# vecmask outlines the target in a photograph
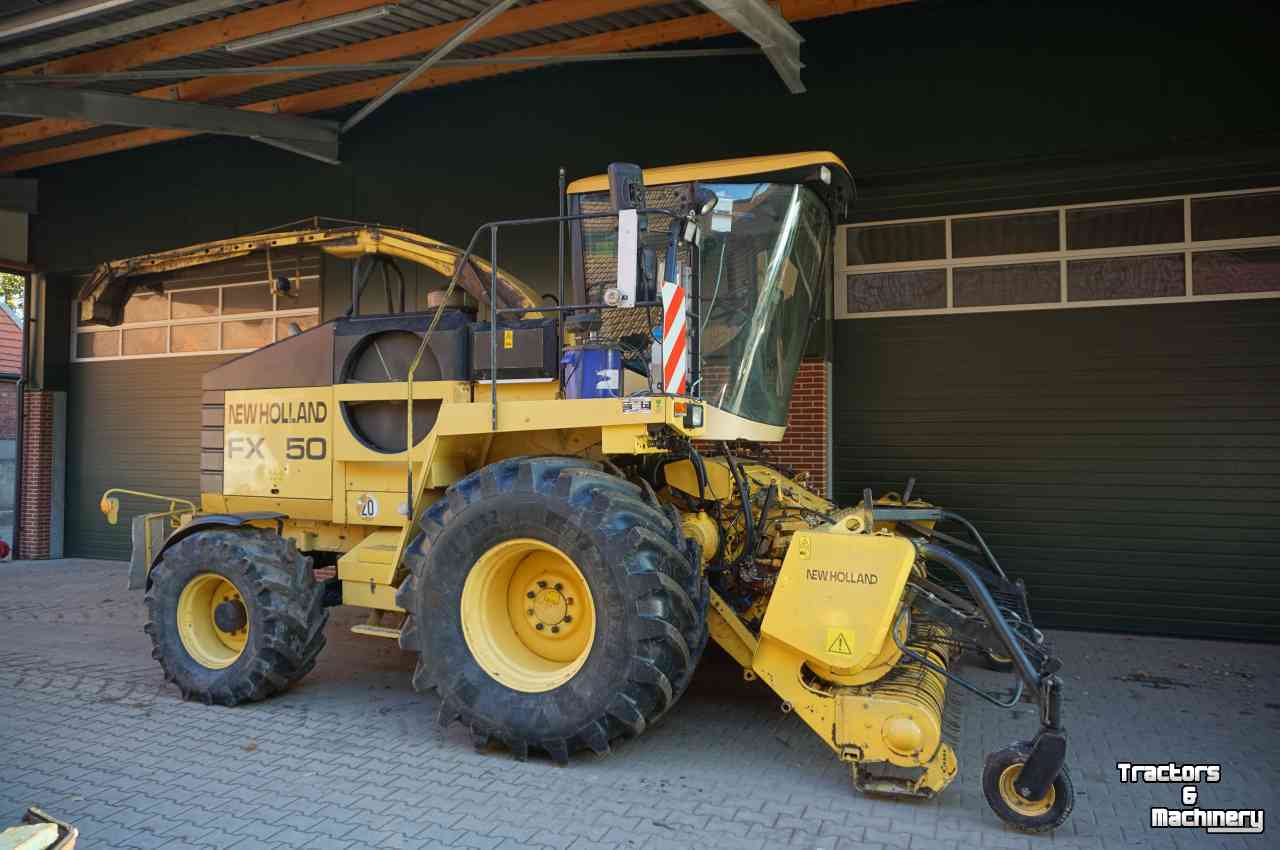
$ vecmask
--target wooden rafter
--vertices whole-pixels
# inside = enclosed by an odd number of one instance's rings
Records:
[[[504,56],[570,55],[635,49],[729,34],[736,31],[717,15],[709,13],[613,31],[505,53]],[[74,144],[21,154],[0,160],[0,173],[9,173],[139,147],[194,135],[190,132],[169,130],[139,130]],[[375,96],[398,76],[388,76],[250,104],[241,108],[260,111],[300,114],[335,108],[363,101]],[[779,7],[788,21],[801,21],[898,4],[910,0],[782,0]],[[433,69],[414,82],[408,90],[419,90],[542,67],[538,64],[520,65],[495,64]],[[509,14],[550,5],[558,0],[549,0],[544,4],[513,11]],[[582,3],[576,2],[579,11],[576,18],[581,19]],[[499,25],[501,16],[490,25]],[[319,55],[311,53],[307,62]]]
[[[382,61],[426,52],[437,48],[467,24],[466,19],[386,37],[267,63],[264,67],[286,68],[291,65],[357,63]],[[475,39],[496,38],[584,19],[583,0],[547,0],[540,4],[510,10],[492,21],[475,35]],[[139,92],[134,96],[191,101],[205,101],[229,97],[257,88],[307,75],[283,73],[278,75],[245,77],[206,77],[175,84],[159,86]],[[50,119],[24,123],[0,130],[0,148],[26,144],[82,130],[92,125],[85,122]],[[602,15],[652,5],[655,0],[597,0],[590,8],[590,15]]]

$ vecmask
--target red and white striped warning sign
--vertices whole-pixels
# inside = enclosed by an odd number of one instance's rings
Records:
[[[663,388],[666,393],[680,394],[685,391],[687,372],[686,317],[684,289],[677,283],[664,280],[661,286],[663,311],[662,359],[663,365]]]

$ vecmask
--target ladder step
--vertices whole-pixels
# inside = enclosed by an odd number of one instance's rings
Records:
[[[385,638],[398,640],[401,633],[401,629],[388,627],[364,624],[359,624],[351,627],[352,633],[365,636]]]

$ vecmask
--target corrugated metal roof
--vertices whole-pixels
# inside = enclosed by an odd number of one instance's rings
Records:
[[[161,81],[116,80],[77,84],[85,88],[126,94],[202,76],[198,70],[256,66],[470,18],[489,8],[493,0],[399,0],[398,8],[388,16],[242,51],[230,52],[219,46],[144,66],[136,70],[194,69],[191,76]],[[628,11],[592,16],[590,0],[582,0],[583,20],[464,44],[455,50],[451,58],[478,58],[707,12],[704,7],[692,0],[653,4]],[[7,49],[38,43],[185,4],[191,0],[145,0],[79,18],[63,25],[40,30],[22,37],[0,42],[0,72],[19,66],[4,61]],[[386,75],[377,71],[320,74],[257,87],[210,103],[232,107],[324,89]],[[91,43],[71,52],[40,57],[39,64],[61,56],[74,55],[274,4],[288,0],[247,0],[219,13],[193,17],[167,26],[140,31],[125,37]],[[0,149],[0,159],[126,132],[130,128],[99,126],[84,131]],[[8,5],[0,17],[0,29],[6,17],[48,6],[27,1]],[[0,129],[25,122],[30,119],[0,116]],[[516,6],[532,6],[540,0],[521,0]],[[417,58],[411,54],[398,59]]]
[[[151,13],[183,5],[191,0],[148,0],[148,2],[138,2],[81,17],[61,25],[43,28],[22,36],[0,42],[0,69],[43,63],[128,42],[134,40],[233,15],[255,8],[272,5],[284,0],[245,0],[238,5],[219,12],[185,17],[179,21],[162,26],[149,28],[118,38],[98,40],[79,48],[48,54],[33,62],[13,63],[4,61],[9,51],[70,35],[93,30]],[[51,4],[45,2],[25,6],[20,9],[7,8],[0,16],[0,28],[5,20],[38,9],[47,9]]]

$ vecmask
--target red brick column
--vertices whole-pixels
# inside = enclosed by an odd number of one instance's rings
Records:
[[[24,421],[23,454],[20,471],[22,486],[21,503],[18,507],[17,522],[20,529],[18,551],[14,557],[25,559],[49,558],[50,542],[53,454],[54,442],[54,397],[52,393],[36,390],[27,390],[24,394]]]
[[[770,446],[772,456],[779,463],[793,468],[798,472],[808,472],[808,486],[819,494],[828,495],[827,466],[827,371],[825,362],[820,359],[802,361],[794,386],[784,440],[776,447]]]

